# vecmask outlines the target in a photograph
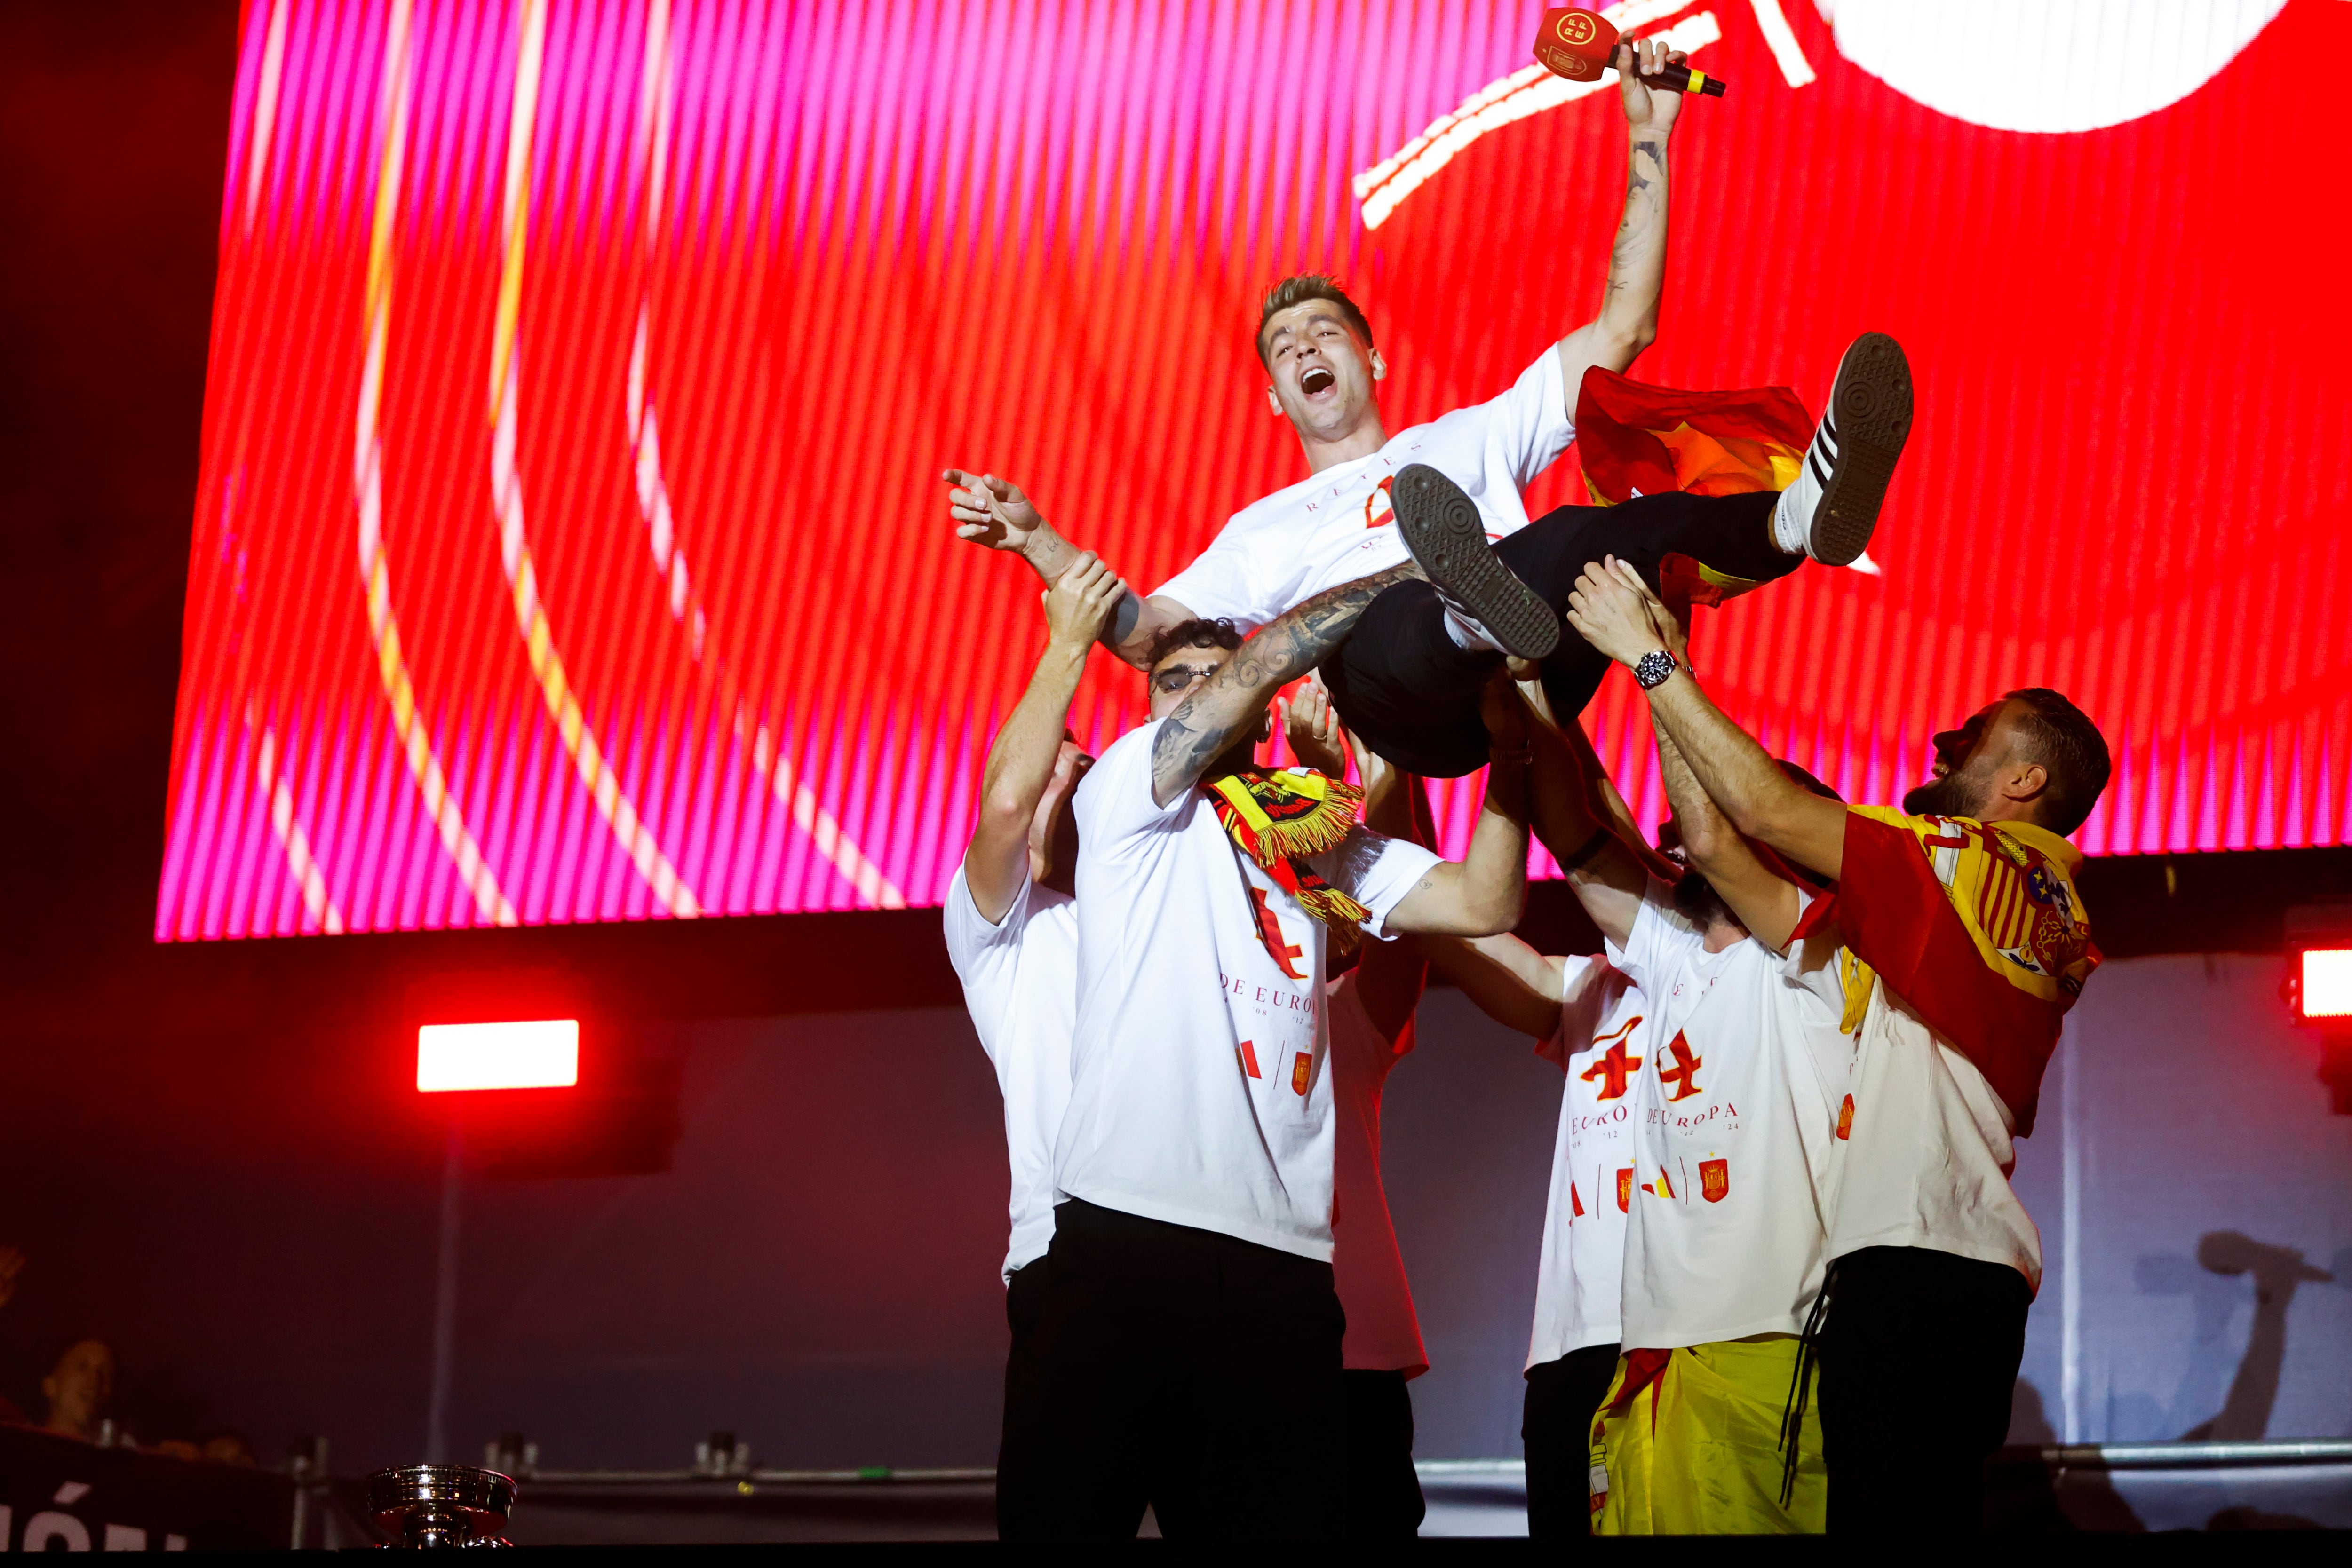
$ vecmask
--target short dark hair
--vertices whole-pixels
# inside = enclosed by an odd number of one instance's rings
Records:
[[[1181,648],[1214,648],[1230,651],[1239,648],[1244,639],[1242,633],[1229,619],[1192,618],[1166,628],[1154,637],[1148,649],[1143,667],[1147,674],[1157,666],[1170,653]]]
[[[2041,824],[2065,837],[2084,824],[2113,773],[2111,753],[2099,727],[2068,698],[2052,688],[2020,688],[2004,694],[2005,699],[2022,705],[2018,728],[2033,759],[2042,764],[2047,774]]]
[[[1335,277],[1322,274],[1303,274],[1286,277],[1275,284],[1264,298],[1256,336],[1256,345],[1262,364],[1268,362],[1264,338],[1266,324],[1280,312],[1314,300],[1326,300],[1337,306],[1353,330],[1360,337],[1368,349],[1373,345],[1373,334],[1363,313]]]

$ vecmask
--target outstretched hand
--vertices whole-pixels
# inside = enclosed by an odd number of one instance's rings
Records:
[[[1116,608],[1129,591],[1127,585],[1093,551],[1083,552],[1055,582],[1042,594],[1052,643],[1084,653],[1101,637]]]
[[[1641,79],[1646,76],[1654,76],[1663,64],[1685,65],[1689,56],[1684,51],[1667,49],[1660,39],[1620,42],[1611,62],[1619,72],[1619,83],[1625,114],[1631,130],[1670,133],[1681,111],[1685,94]]]
[[[1344,779],[1351,741],[1341,726],[1318,674],[1310,674],[1290,697],[1276,697],[1276,713],[1295,758],[1303,765],[1333,779]]]
[[[1601,563],[1588,563],[1570,593],[1565,614],[1570,625],[1606,657],[1630,666],[1644,655],[1666,647],[1666,638],[1652,619],[1649,607],[1652,601],[1617,572],[1618,561],[1612,555]]]
[[[1042,516],[1019,486],[992,475],[976,475],[952,468],[943,472],[942,480],[955,487],[950,495],[950,511],[959,538],[993,549],[1017,552],[1025,549],[1034,531],[1043,523]]]
[[[1627,587],[1643,600],[1653,627],[1659,633],[1668,652],[1679,664],[1688,666],[1688,619],[1691,607],[1687,600],[1681,600],[1679,611],[1654,592],[1632,564],[1621,559],[1612,558],[1608,569]]]

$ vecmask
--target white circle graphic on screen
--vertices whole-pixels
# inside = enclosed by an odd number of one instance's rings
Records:
[[[1927,108],[1976,125],[2011,131],[2054,133],[2092,131],[2133,120],[2180,101],[2220,73],[2282,10],[2285,0],[1822,0],[1819,8],[1832,24],[1839,51],[1848,61]]]

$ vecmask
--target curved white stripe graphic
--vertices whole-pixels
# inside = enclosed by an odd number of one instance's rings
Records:
[[[257,754],[256,782],[268,801],[271,827],[286,858],[312,925],[326,935],[341,935],[346,929],[343,915],[329,892],[323,873],[297,814],[291,790],[277,766],[277,738],[273,728],[262,727]],[[248,730],[252,727],[252,715],[247,713]]]
[[[236,687],[244,694],[242,722],[254,767],[254,781],[265,802],[270,825],[313,928],[331,936],[345,930],[342,914],[332,897],[295,803],[294,792],[279,768],[279,745],[274,727],[260,724],[247,671],[250,630],[240,593],[235,637],[239,649]],[[263,22],[264,38],[253,106],[240,235],[249,240],[261,189],[266,182],[283,71],[288,0],[275,0]],[[251,409],[241,409],[230,473],[240,477],[246,474]]]
[[[1377,229],[1403,201],[1466,149],[1489,132],[1581,98],[1616,88],[1614,76],[1591,82],[1572,81],[1554,75],[1539,64],[1528,65],[1481,89],[1375,167],[1354,176],[1350,185],[1360,204],[1365,228]],[[1718,21],[1711,9],[1685,18],[1655,36],[1670,47],[1693,55],[1723,37]],[[1685,8],[1692,0],[1629,0],[1601,13],[1624,31]]]
[[[1751,0],[1751,5],[1760,32],[1788,86],[1793,89],[1811,84],[1817,78],[1777,0]]]
[[[407,137],[411,90],[410,0],[391,0],[385,41],[378,183],[371,225],[366,290],[367,344],[355,418],[354,486],[359,564],[380,678],[405,762],[444,847],[483,917],[499,925],[518,925],[517,912],[500,889],[463,817],[418,711],[415,686],[404,660],[383,538],[383,446],[380,423],[393,269],[393,252]]]
[[[254,106],[243,218],[244,233],[250,235],[267,169],[280,93],[289,0],[271,0]]]
[[[666,187],[673,106],[667,0],[652,0],[648,7],[637,138],[646,193],[642,213],[641,291],[625,388],[627,423],[634,459],[635,491],[655,570],[666,583],[668,612],[686,631],[690,654],[706,683],[716,682],[719,706],[728,713],[737,743],[746,745],[754,766],[797,826],[856,891],[861,902],[885,908],[904,908],[904,894],[847,834],[774,743],[768,726],[757,722],[732,671],[719,656],[706,660],[708,619],[683,549],[677,544],[673,509],[660,455],[659,423],[649,378],[650,294]]]
[[[563,746],[599,813],[661,905],[676,917],[691,918],[702,913],[699,901],[658,842],[619,780],[592,728],[564,668],[538,587],[519,467],[520,304],[526,251],[532,142],[545,47],[546,0],[525,0],[518,49],[504,184],[502,266],[495,320],[489,398],[492,504],[499,528],[501,562],[530,668]]]

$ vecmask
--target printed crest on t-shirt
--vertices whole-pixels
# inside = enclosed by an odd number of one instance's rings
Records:
[[[1701,1196],[1709,1203],[1720,1203],[1729,1193],[1728,1162],[1725,1157],[1718,1155],[1702,1160],[1698,1165]]]

